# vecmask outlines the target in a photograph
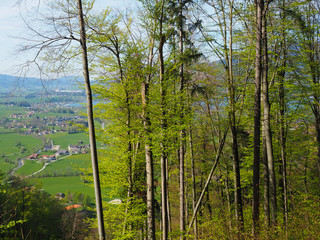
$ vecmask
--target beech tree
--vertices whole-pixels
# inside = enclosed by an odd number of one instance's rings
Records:
[[[97,151],[93,113],[92,94],[90,82],[89,72],[88,53],[86,43],[87,39],[86,34],[83,10],[81,0],[78,0],[77,3],[68,1],[60,2],[51,5],[51,8],[64,14],[63,18],[54,16],[41,19],[45,22],[49,21],[52,32],[44,33],[31,25],[26,20],[25,22],[29,30],[35,34],[34,38],[27,40],[32,42],[31,45],[25,45],[24,50],[37,50],[35,57],[33,61],[38,66],[38,58],[45,53],[47,57],[49,57],[48,61],[52,61],[56,64],[57,62],[62,61],[61,66],[58,62],[58,71],[64,68],[65,61],[68,62],[73,58],[68,56],[63,58],[65,53],[69,51],[69,47],[74,40],[79,43],[81,47],[82,62],[85,90],[86,88],[87,106],[88,128],[90,143],[92,166],[95,189],[95,193],[99,234],[99,239],[105,239],[103,215],[98,164]],[[63,51],[57,56],[61,56],[57,60],[56,56],[51,56],[52,53],[58,53],[59,51]],[[74,23],[74,18],[78,17],[78,24]],[[74,33],[79,31],[79,36],[75,38]],[[43,72],[45,70],[39,69]],[[68,25],[65,24],[67,21]]]

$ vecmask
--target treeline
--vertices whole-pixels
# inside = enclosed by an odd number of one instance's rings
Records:
[[[69,166],[62,169],[54,169],[46,170],[46,172],[41,172],[35,175],[34,177],[38,178],[55,177],[60,177],[75,176],[79,176],[83,174],[82,171],[72,168],[74,167]]]
[[[30,103],[26,101],[17,101],[19,102],[13,101],[8,101],[4,102],[0,102],[0,104],[7,105],[12,105],[20,107],[31,107]]]
[[[108,147],[102,150],[99,164],[102,186],[114,189],[108,195],[121,197],[123,203],[116,207],[104,204],[104,225],[108,239],[190,239],[316,239],[319,234],[319,220],[320,152],[320,112],[319,9],[317,1],[260,0],[252,1],[215,0],[209,1],[175,0],[140,0],[138,11],[118,13],[107,9],[97,13],[92,10],[92,1],[61,1],[56,5],[51,5],[60,15],[49,20],[54,24],[45,26],[53,33],[38,34],[37,42],[43,40],[46,45],[41,50],[48,64],[53,66],[52,61],[61,68],[75,55],[65,50],[71,41],[80,39],[83,53],[91,59],[89,72],[99,80],[91,87],[99,102],[94,107],[95,118],[103,121],[102,128],[96,129],[97,139]],[[80,5],[84,7],[85,20],[87,35],[75,36],[79,25],[75,16],[81,15]],[[65,25],[64,18],[75,20]],[[58,57],[52,58],[54,52]]]

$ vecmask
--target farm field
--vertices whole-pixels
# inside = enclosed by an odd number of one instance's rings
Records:
[[[3,155],[8,155],[18,153],[20,153],[21,149],[21,147],[24,147],[26,152],[33,152],[31,151],[35,149],[37,150],[41,148],[42,144],[42,140],[33,136],[21,135],[16,133],[12,133],[2,132],[0,129],[0,153]]]
[[[12,106],[8,106],[0,105],[0,119],[5,118],[9,118],[10,114],[19,113],[23,113],[23,114],[27,112],[25,108],[24,107]]]
[[[43,164],[39,163],[38,160],[24,160],[24,165],[16,171],[15,172],[16,176],[17,175],[27,176],[39,170],[43,167]]]
[[[65,149],[69,146],[67,145],[75,145],[79,144],[79,141],[82,141],[84,145],[89,143],[89,139],[87,134],[83,132],[77,133],[69,134],[66,132],[58,132],[58,133],[47,135],[46,134],[46,138],[50,138],[53,142],[54,145],[61,145],[62,150],[63,149]]]
[[[24,157],[40,149],[42,145],[42,140],[36,137],[32,136],[26,136],[11,132],[6,129],[0,128],[0,167],[2,171],[6,172],[10,169],[14,168],[17,159]],[[9,162],[13,163],[15,164],[10,164]]]
[[[90,183],[86,184],[84,184],[84,183],[80,176],[71,176],[67,177],[56,177],[38,178],[34,178],[34,180],[40,184],[44,190],[52,195],[54,195],[59,192],[64,193],[65,193],[67,189],[70,193],[80,192],[86,195],[90,196],[90,198],[94,200],[94,190]]]
[[[76,155],[66,156],[66,158],[48,164],[46,168],[35,176],[37,177],[44,176],[58,176],[69,175],[75,173],[78,175],[82,172],[82,168],[86,169],[91,167],[91,165],[90,154],[78,154],[80,155]]]

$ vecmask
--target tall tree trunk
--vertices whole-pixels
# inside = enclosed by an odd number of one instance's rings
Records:
[[[190,126],[189,132],[190,156],[191,164],[192,190],[192,206],[193,212],[194,214],[196,203],[196,190],[195,171],[194,156],[193,143],[193,139],[191,127]],[[194,240],[197,240],[198,238],[198,230],[197,221],[197,217],[195,217],[194,224]]]
[[[132,151],[131,132],[131,113],[129,103],[129,98],[127,90],[125,90],[126,92],[126,96],[125,100],[127,112],[127,119],[126,126],[128,130],[127,131],[127,137],[128,141],[127,146],[127,152],[128,156],[127,160],[128,178],[127,201],[127,203],[125,213],[126,214],[124,228],[124,232],[127,228],[127,216],[131,209],[131,203],[133,195],[133,175],[132,156]],[[132,224],[130,224],[129,228],[132,229]]]
[[[263,11],[262,34],[262,41],[263,57],[262,80],[262,92],[263,114],[263,128],[265,140],[265,146],[266,148],[269,178],[270,196],[270,206],[271,220],[273,225],[277,224],[276,223],[277,204],[276,191],[276,183],[274,165],[274,161],[272,140],[270,122],[270,104],[269,100],[268,77],[268,55],[267,32],[267,21],[266,16],[267,18],[268,3],[266,3]]]
[[[288,206],[287,185],[287,173],[286,152],[286,146],[285,125],[285,101],[284,96],[285,98],[284,83],[284,74],[281,74],[279,80],[280,80],[279,89],[280,109],[280,150],[281,154],[282,184],[283,209],[285,227],[287,227],[288,221]]]
[[[265,221],[265,226],[268,227],[270,226],[270,214],[269,187],[269,177],[268,164],[267,153],[265,137],[264,132],[265,134],[264,128],[262,125],[262,139],[263,143],[262,150],[263,163],[264,185],[264,202],[263,207],[264,205]]]
[[[229,183],[229,174],[228,163],[226,163],[226,170],[225,183],[225,187],[227,202],[228,210],[228,214],[227,218],[230,235],[233,231],[231,216],[231,197]]]
[[[180,137],[179,142],[180,140],[179,157],[179,184],[180,192],[179,190],[180,204],[180,233],[181,231],[180,240],[185,239],[184,234],[185,236],[185,185],[184,181],[185,175],[184,169],[185,145],[185,140],[184,117],[184,90],[185,92],[184,85],[184,65],[182,61],[180,63],[179,75],[180,85]],[[179,0],[179,43],[180,47],[179,51],[181,60],[184,50],[184,45],[183,40],[184,42],[183,23],[183,9],[182,0]]]
[[[97,149],[95,135],[95,131],[93,113],[92,93],[91,90],[89,72],[87,52],[86,39],[85,24],[83,16],[82,1],[78,0],[77,3],[78,13],[80,32],[80,40],[82,51],[83,75],[84,75],[85,85],[87,100],[87,107],[88,125],[90,142],[91,152],[91,156],[93,173],[95,193],[98,226],[99,240],[105,240],[105,233],[103,216],[103,212],[101,194],[101,193],[98,164]]]
[[[153,158],[152,145],[151,128],[151,124],[149,114],[149,86],[151,77],[151,73],[147,73],[146,79],[142,83],[141,92],[143,111],[143,120],[145,139],[145,147],[146,169],[147,193],[147,236],[148,240],[155,240],[155,223],[154,200],[154,169]],[[148,66],[152,66],[154,39],[152,39],[150,49],[148,62]]]
[[[260,202],[259,199],[259,195],[260,165],[260,137],[261,103],[261,59],[261,50],[262,28],[262,13],[264,6],[264,0],[255,0],[256,16],[256,45],[255,68],[255,91],[254,114],[254,148],[253,171],[253,211],[252,216],[253,224],[252,228],[253,236],[256,237],[259,231],[259,206]]]
[[[229,47],[225,49],[225,54],[228,61],[227,66],[227,70],[229,90],[229,101],[230,107],[229,118],[231,130],[232,138],[233,167],[234,175],[234,187],[235,211],[235,215],[237,226],[237,230],[239,234],[243,231],[243,212],[241,188],[240,175],[240,163],[238,145],[238,141],[236,121],[236,117],[235,94],[235,87],[233,73],[233,1],[229,1],[229,15],[230,19],[229,30]],[[228,42],[225,42],[226,47]]]
[[[167,186],[167,162],[166,143],[165,145],[166,139],[167,124],[166,117],[166,105],[165,101],[166,93],[165,89],[164,66],[164,62],[163,49],[165,42],[165,37],[162,32],[163,21],[164,1],[162,1],[161,11],[160,28],[160,37],[159,50],[160,74],[159,72],[160,81],[161,113],[161,139],[160,143],[161,159],[160,158],[161,166],[161,199],[162,221],[162,239],[164,240],[168,239],[168,198],[167,191],[168,193]]]
[[[281,69],[278,73],[279,85],[279,98],[280,120],[280,140],[279,138],[280,146],[281,161],[282,179],[282,185],[283,209],[284,223],[287,230],[288,218],[288,207],[287,184],[287,174],[286,151],[286,145],[285,122],[285,92],[284,83],[287,64],[287,55],[286,36],[285,31],[283,28],[281,33],[282,37],[281,45],[280,49],[282,50],[282,56]],[[283,10],[280,14],[281,21],[285,21],[286,17],[285,15],[285,11]],[[282,10],[285,9],[285,0],[282,0]]]
[[[145,134],[145,151],[146,165],[147,187],[147,232],[148,240],[155,240],[155,224],[154,201],[154,179],[153,160],[153,156],[151,146],[151,142],[152,142],[150,134],[151,134],[150,126],[150,122],[148,110],[149,99],[149,84],[148,79],[142,83],[142,90],[143,114],[143,121]]]

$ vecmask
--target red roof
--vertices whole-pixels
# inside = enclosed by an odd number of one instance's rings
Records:
[[[75,204],[70,206],[65,207],[66,210],[69,210],[81,207],[83,206],[79,204]]]

